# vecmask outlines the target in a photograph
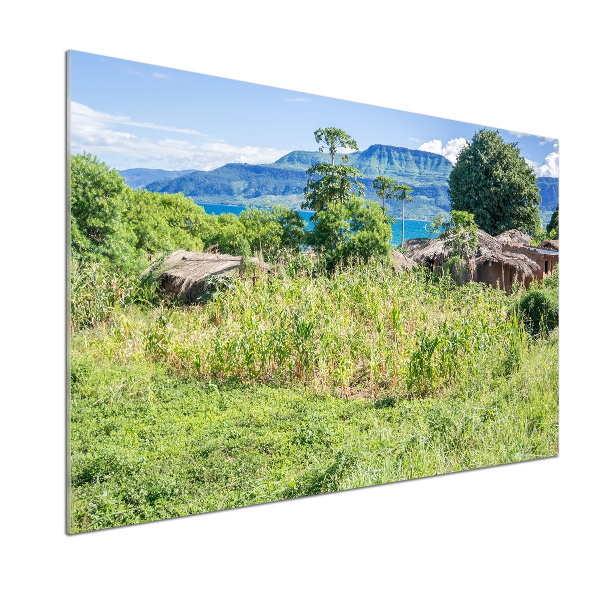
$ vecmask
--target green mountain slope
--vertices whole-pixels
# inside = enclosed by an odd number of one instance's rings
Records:
[[[137,187],[143,187],[152,191],[170,193],[182,192],[199,203],[208,203],[258,206],[277,203],[300,209],[307,178],[306,171],[313,163],[330,161],[328,153],[301,151],[292,151],[272,164],[258,165],[231,163],[211,171],[168,171],[145,169],[132,169],[122,172],[127,182],[134,181]],[[414,219],[430,219],[441,212],[448,212],[450,208],[447,182],[453,164],[442,156],[428,152],[384,145],[373,145],[363,151],[348,154],[348,164],[357,168],[362,172],[367,198],[377,200],[373,187],[373,179],[379,175],[385,175],[412,186],[414,202],[406,204],[406,217]],[[539,178],[538,183],[542,200],[540,206],[545,221],[554,210],[558,200],[558,178]],[[391,203],[389,207],[392,216],[401,215],[401,206]]]
[[[170,171],[161,169],[139,168],[133,168],[120,171],[120,173],[128,186],[134,189],[140,188],[157,181],[168,181],[188,174],[194,171],[193,169],[177,171]]]

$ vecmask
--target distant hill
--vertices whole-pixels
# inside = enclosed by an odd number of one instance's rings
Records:
[[[307,180],[306,171],[313,163],[330,161],[328,153],[293,151],[271,164],[263,165],[232,163],[210,171],[170,171],[146,169],[131,169],[121,172],[130,186],[129,180],[135,182],[135,187],[144,187],[151,191],[170,193],[182,192],[199,203],[204,203],[261,206],[270,203],[281,203],[298,209],[303,199],[303,191]],[[406,204],[406,218],[429,220],[440,213],[450,211],[447,181],[453,165],[443,156],[423,151],[385,145],[372,145],[364,151],[348,153],[348,164],[359,169],[364,176],[362,180],[366,187],[366,197],[377,201],[373,188],[373,179],[379,175],[389,176],[412,187],[414,202]],[[538,181],[542,198],[541,208],[544,221],[548,220],[558,201],[558,179],[541,177]],[[401,206],[390,205],[390,213],[394,216],[400,216]]]
[[[120,173],[128,186],[134,189],[140,188],[157,181],[165,181],[177,178],[192,172],[195,170],[167,171],[169,170],[142,168],[133,168],[120,171]]]

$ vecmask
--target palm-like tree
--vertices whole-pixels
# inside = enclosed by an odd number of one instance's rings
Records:
[[[382,209],[385,215],[385,199],[392,199],[396,197],[397,183],[392,179],[388,177],[379,175],[375,178],[373,182],[373,186],[375,190],[377,195],[381,198],[382,202]]]
[[[409,195],[413,190],[409,185],[401,184],[396,187],[396,198],[402,201],[402,225],[401,246],[404,242],[404,230],[405,212],[404,210],[405,206],[405,202],[413,202],[413,198]]]

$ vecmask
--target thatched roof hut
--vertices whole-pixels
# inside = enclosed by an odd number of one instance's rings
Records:
[[[244,267],[245,262],[242,257],[223,254],[191,252],[179,250],[174,252],[145,271],[142,276],[151,275],[158,279],[164,291],[175,296],[184,301],[194,302],[206,292],[206,281],[209,276],[232,275],[240,275]],[[257,259],[246,259],[246,261],[258,263]]]
[[[394,249],[391,254],[394,267],[394,269],[398,272],[414,269],[417,265],[410,257]]]
[[[532,244],[532,238],[528,235],[516,229],[510,229],[496,236],[495,235],[495,239],[505,245],[514,246],[527,246]]]
[[[546,240],[537,246],[541,249],[554,251],[558,252],[559,250],[559,240]]]
[[[478,244],[474,257],[474,263],[477,268],[477,280],[490,282],[495,281],[496,271],[500,268],[502,287],[506,288],[504,269],[506,268],[508,273],[519,273],[524,278],[533,277],[536,272],[540,270],[540,266],[530,258],[519,252],[517,247],[514,252],[503,249],[502,242],[482,230],[477,230],[478,238]],[[452,250],[450,242],[454,234],[450,230],[412,253],[411,257],[415,262],[426,264],[434,268],[442,265],[450,256]],[[493,267],[495,269],[493,274],[485,272]],[[509,275],[508,279],[509,283],[512,279]]]
[[[432,240],[428,238],[412,238],[403,242],[403,248],[409,251],[409,255],[411,255],[419,249],[424,247],[428,245]]]

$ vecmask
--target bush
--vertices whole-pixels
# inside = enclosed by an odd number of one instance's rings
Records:
[[[522,318],[527,331],[533,335],[542,334],[552,330],[558,326],[558,314],[559,310],[558,293],[558,287],[539,287],[541,288],[531,289],[524,293],[517,305],[518,310]]]

